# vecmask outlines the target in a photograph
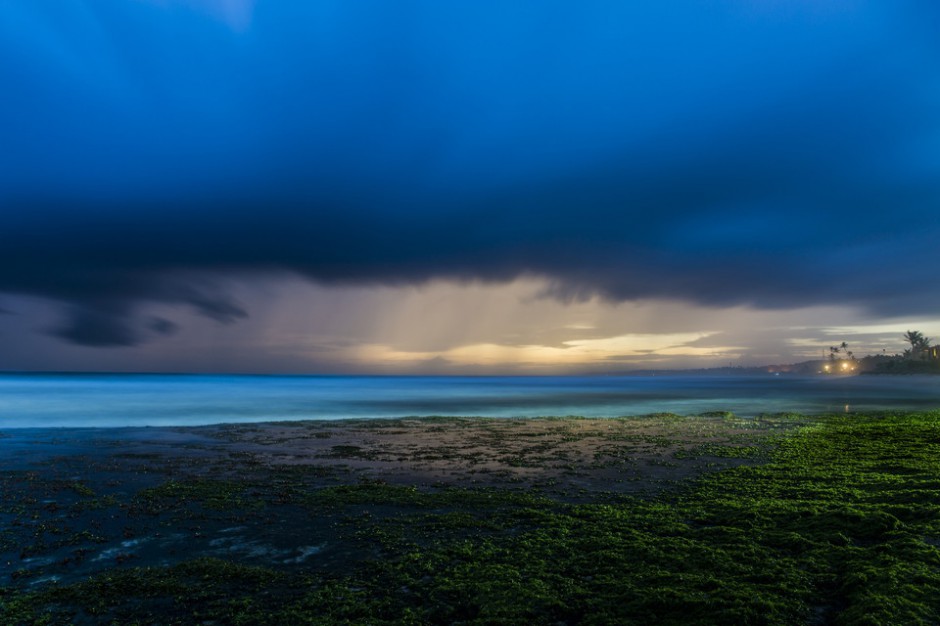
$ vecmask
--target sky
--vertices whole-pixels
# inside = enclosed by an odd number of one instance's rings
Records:
[[[901,352],[907,328],[940,337],[940,5],[932,1],[740,0],[633,2],[355,2],[312,0],[9,0],[0,11],[0,370],[156,371],[426,374],[613,373],[633,369],[786,363],[817,357],[844,340],[857,354]]]

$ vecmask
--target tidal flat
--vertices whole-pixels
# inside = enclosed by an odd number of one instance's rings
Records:
[[[522,419],[442,418],[292,422],[172,428],[70,429],[10,429],[0,435],[0,624],[25,624],[931,624],[940,622],[940,412],[804,415],[782,414],[743,418],[721,412],[697,416],[657,415],[604,419],[571,417]]]

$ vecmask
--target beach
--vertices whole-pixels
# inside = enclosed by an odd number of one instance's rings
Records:
[[[316,623],[613,623],[651,611],[661,623],[711,623],[721,615],[767,623],[820,623],[851,609],[851,594],[831,587],[847,557],[858,560],[918,548],[906,567],[932,567],[940,540],[940,508],[930,498],[940,482],[932,455],[940,445],[937,414],[806,417],[789,413],[748,419],[720,412],[701,416],[656,415],[611,419],[561,418],[523,419],[443,418],[293,422],[163,428],[75,429],[14,429],[1,432],[2,508],[0,616],[8,623]],[[682,607],[695,608],[698,622],[685,620]],[[923,611],[936,611],[936,600],[928,600]],[[899,576],[882,562],[883,576]]]
[[[794,425],[782,419],[742,419],[722,414],[703,417],[657,416],[627,419],[544,418],[540,419],[443,418],[298,422],[171,428],[68,429],[13,429],[2,433],[3,507],[2,559],[5,584],[24,591],[77,582],[116,568],[170,566],[195,558],[224,558],[251,565],[288,569],[300,567],[341,572],[354,560],[369,557],[336,526],[346,514],[327,514],[300,502],[315,495],[349,488],[365,494],[358,507],[365,516],[384,516],[386,492],[453,496],[461,490],[532,495],[570,502],[612,501],[625,494],[650,496],[701,473],[750,462],[775,433]],[[460,498],[441,508],[446,513],[462,510]]]

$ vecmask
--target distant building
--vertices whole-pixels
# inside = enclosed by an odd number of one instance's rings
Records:
[[[928,346],[917,350],[913,353],[915,358],[926,361],[940,361],[940,346]]]

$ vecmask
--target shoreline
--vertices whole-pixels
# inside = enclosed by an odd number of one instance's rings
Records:
[[[344,465],[369,474],[384,473],[406,483],[410,477],[435,473],[443,480],[449,471],[500,472],[504,474],[549,473],[573,462],[586,467],[590,458],[608,453],[634,461],[668,455],[718,436],[726,437],[783,428],[815,419],[811,416],[787,417],[783,416],[739,417],[723,412],[694,416],[666,414],[623,417],[430,417],[224,423],[198,426],[42,427],[0,429],[0,468],[8,469],[11,464],[40,466],[53,460],[82,455],[105,458],[125,454],[165,455],[169,460],[199,451],[202,456],[252,456],[254,462],[269,467],[296,465]],[[668,442],[663,433],[679,438]]]
[[[737,418],[729,415],[697,417],[663,415],[627,418],[440,418],[283,422],[182,427],[146,427],[63,429],[14,429],[0,432],[0,473],[6,493],[18,494],[0,510],[0,519],[10,530],[0,548],[0,583],[31,587],[50,577],[59,582],[73,581],[110,567],[109,551],[117,550],[125,560],[144,566],[165,563],[169,551],[193,555],[220,556],[209,539],[194,538],[168,543],[153,538],[178,535],[180,519],[159,531],[160,522],[141,513],[141,493],[175,484],[219,484],[237,482],[256,486],[285,480],[309,492],[330,488],[375,484],[433,492],[454,488],[530,491],[570,503],[637,495],[648,497],[701,474],[754,461],[773,436],[794,427],[802,420]],[[223,530],[217,523],[197,531],[206,537]],[[34,529],[69,527],[58,535]],[[246,562],[268,565],[262,554]],[[243,541],[260,530],[250,524]],[[95,525],[94,541],[81,539]],[[124,541],[143,540],[138,551]],[[75,554],[81,554],[81,565],[74,563]],[[173,506],[186,508],[185,498]],[[239,525],[230,519],[221,526]]]
[[[620,623],[656,613],[661,623],[684,623],[689,614],[702,615],[702,622],[820,623],[812,616],[851,613],[853,599],[833,594],[827,581],[895,551],[915,568],[923,564],[909,554],[914,541],[930,564],[940,546],[940,505],[925,499],[937,483],[933,450],[940,439],[940,412],[910,414],[740,417],[656,415],[625,418],[447,418],[290,422],[183,427],[89,428],[77,433],[39,429],[0,438],[0,618],[12,623],[191,623],[209,619],[224,623],[309,623],[402,623],[554,624],[564,622]],[[882,563],[883,577],[905,577]],[[864,588],[878,600],[881,587]],[[940,615],[931,603],[923,615]],[[839,559],[863,559],[849,567]]]
[[[154,379],[123,377],[99,381],[71,378],[24,381],[1,376],[0,431],[23,427],[105,428],[198,426],[234,422],[243,424],[293,420],[398,419],[417,416],[479,416],[506,419],[535,416],[617,417],[665,412],[687,415],[710,411],[729,411],[748,417],[783,411],[816,414],[848,410],[922,410],[940,406],[940,377],[895,377],[793,378],[785,376],[702,378],[692,377],[621,377],[485,378],[441,377],[435,379],[373,378],[256,378],[249,382],[231,377],[161,377]]]

